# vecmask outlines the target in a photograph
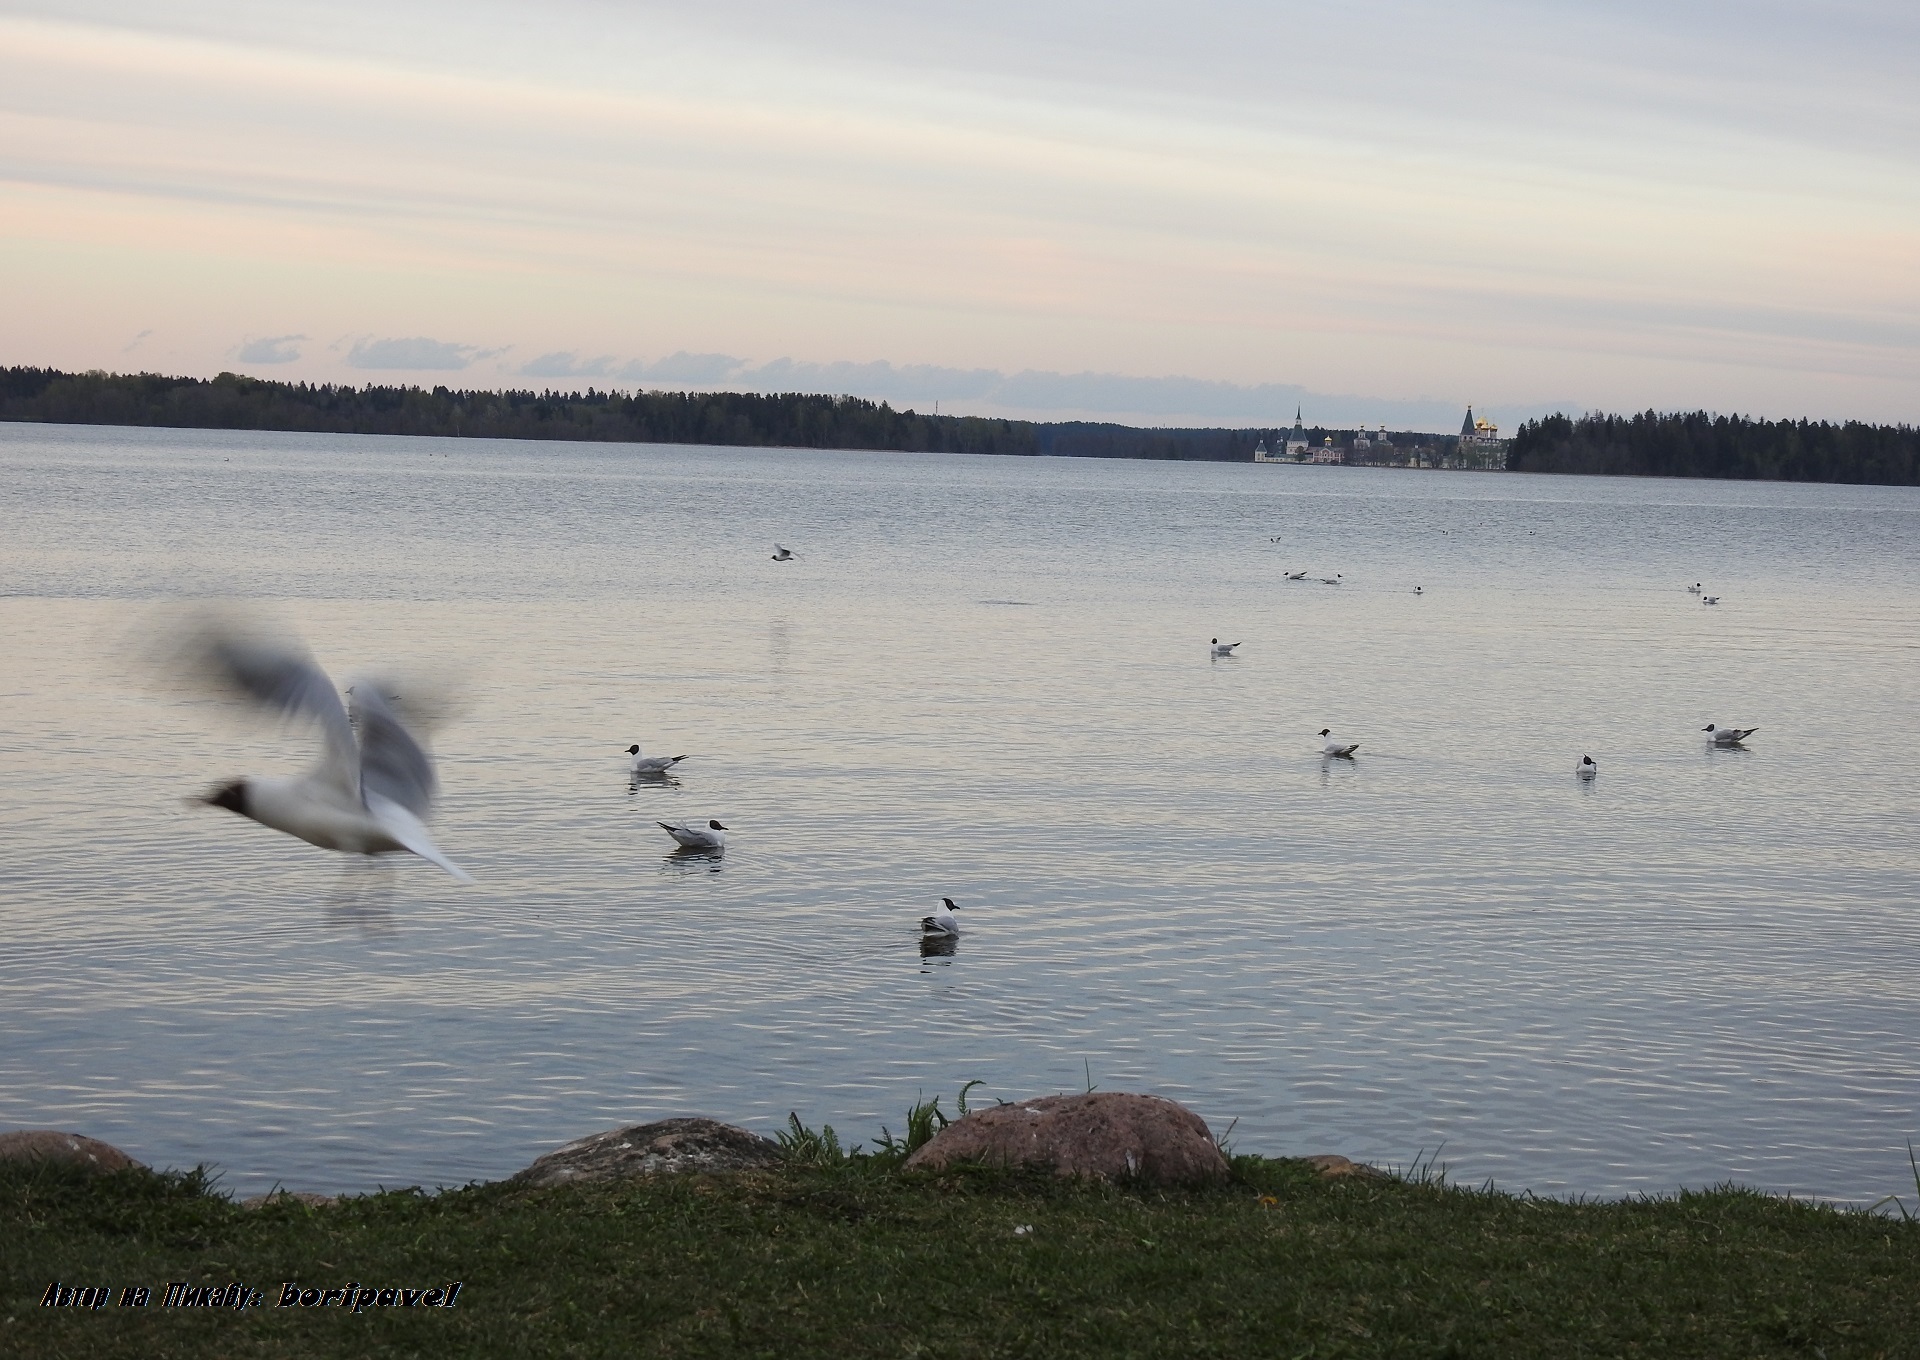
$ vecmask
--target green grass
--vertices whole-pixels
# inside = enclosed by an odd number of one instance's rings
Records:
[[[739,1177],[686,1177],[534,1191],[499,1183],[440,1193],[387,1192],[312,1210],[292,1203],[245,1211],[211,1190],[199,1173],[87,1175],[52,1166],[0,1168],[0,1355],[34,1357],[485,1355],[862,1357],[867,1356],[1920,1356],[1920,1224],[1724,1189],[1652,1200],[1574,1204],[1462,1189],[1429,1179],[1322,1182],[1298,1163],[1237,1156],[1233,1183],[1207,1191],[1162,1192],[984,1171],[905,1176],[896,1157],[818,1154],[813,1164]],[[318,1285],[464,1286],[453,1311],[274,1309],[282,1281]],[[50,1280],[156,1287],[154,1305],[83,1312],[37,1306]],[[265,1291],[268,1306],[242,1311],[163,1309],[157,1303],[166,1282],[223,1283],[233,1278]]]

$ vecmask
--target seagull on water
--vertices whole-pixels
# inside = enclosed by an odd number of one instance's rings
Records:
[[[786,547],[776,544],[776,551],[770,559],[776,562],[785,562],[797,560],[792,552]]]
[[[1698,595],[1702,593],[1702,583],[1697,582],[1687,588],[1688,593]]]
[[[1757,727],[1748,729],[1720,728],[1710,723],[1702,730],[1709,734],[1709,740],[1716,745],[1736,745],[1741,743],[1756,731]]]
[[[954,913],[958,908],[951,898],[941,898],[943,905],[928,916],[922,918],[921,925],[923,933],[931,935],[958,936],[961,932],[957,919]]]
[[[1709,596],[1703,598],[1703,604],[1711,606],[1719,604],[1720,596]]]
[[[1413,593],[1417,596],[1423,594],[1423,587],[1416,585],[1413,589]]]
[[[1340,585],[1343,579],[1341,574],[1336,574],[1336,576],[1331,578],[1320,578],[1321,582],[1330,585]]]
[[[656,823],[674,839],[681,848],[690,849],[718,850],[724,848],[727,828],[716,820],[710,820],[705,827],[683,824]]]
[[[631,758],[631,775],[635,778],[649,777],[662,775],[669,771],[673,766],[687,758],[686,755],[667,757],[643,757],[640,746],[635,744],[626,749]]]
[[[1223,657],[1231,657],[1240,643],[1224,644],[1216,637],[1211,640],[1211,655],[1216,658]]]
[[[1590,756],[1583,755],[1576,769],[1577,777],[1584,780],[1591,780],[1597,776],[1597,766]]]
[[[1324,739],[1323,754],[1330,757],[1350,757],[1358,748],[1359,743],[1343,743],[1333,738],[1330,729],[1322,729],[1319,734]]]
[[[191,644],[187,654],[204,674],[258,706],[306,719],[320,728],[322,748],[317,764],[301,776],[273,778],[250,776],[231,780],[198,799],[322,848],[364,855],[409,852],[434,863],[462,882],[473,880],[437,848],[426,829],[438,783],[431,758],[392,707],[382,684],[358,684],[350,692],[353,712],[349,715],[330,679],[299,644],[246,635],[230,627],[210,623]]]
[[[1285,573],[1285,579],[1295,581],[1304,580],[1308,574],[1305,570],[1297,571]]]

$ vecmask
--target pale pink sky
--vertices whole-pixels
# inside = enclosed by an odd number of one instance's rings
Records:
[[[328,3],[324,0],[0,2],[0,363],[471,385],[814,385],[944,409],[1251,423],[1288,418],[1301,398],[1311,419],[1440,426],[1466,402],[1513,415],[1550,406],[1685,407],[1884,420],[1920,419],[1920,10],[1910,4],[1407,3],[812,3]]]

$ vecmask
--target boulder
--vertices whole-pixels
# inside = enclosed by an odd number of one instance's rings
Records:
[[[25,1130],[0,1134],[0,1161],[50,1161],[80,1166],[93,1171],[108,1172],[134,1168],[145,1169],[143,1165],[109,1144],[83,1135],[51,1130]]]
[[[978,1110],[950,1124],[906,1160],[906,1170],[937,1171],[961,1163],[1052,1169],[1057,1175],[1166,1184],[1192,1184],[1225,1179],[1230,1169],[1203,1119],[1185,1107],[1164,1097],[1122,1093],[1090,1093],[1046,1097]]]
[[[1322,1179],[1358,1178],[1363,1179],[1385,1179],[1387,1174],[1372,1166],[1354,1162],[1343,1156],[1335,1154],[1316,1154],[1299,1159],[1315,1170]]]
[[[779,1163],[783,1156],[779,1144],[745,1130],[706,1118],[676,1118],[603,1132],[579,1139],[545,1155],[512,1178],[514,1183],[540,1187],[681,1172],[726,1172],[765,1168]]]

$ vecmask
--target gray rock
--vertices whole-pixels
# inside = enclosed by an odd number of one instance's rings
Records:
[[[771,1167],[783,1160],[779,1144],[739,1128],[704,1118],[677,1118],[602,1132],[573,1142],[541,1157],[511,1179],[515,1183],[538,1187],[685,1172],[729,1172]]]
[[[109,1172],[132,1168],[145,1169],[144,1165],[109,1144],[83,1135],[51,1130],[25,1130],[0,1134],[0,1161],[50,1161],[80,1166],[97,1172]]]
[[[311,1207],[327,1207],[337,1203],[337,1197],[313,1192],[299,1192],[283,1190],[274,1191],[249,1197],[241,1201],[241,1207],[249,1209],[258,1209],[271,1204],[297,1203]]]
[[[1164,1097],[1121,1093],[1092,1093],[1080,1095],[1054,1096],[978,1110],[949,1125],[906,1160],[905,1170],[937,1171],[961,1163],[1052,1169],[1058,1175],[1165,1184],[1194,1184],[1225,1179],[1230,1169],[1201,1117]]]

